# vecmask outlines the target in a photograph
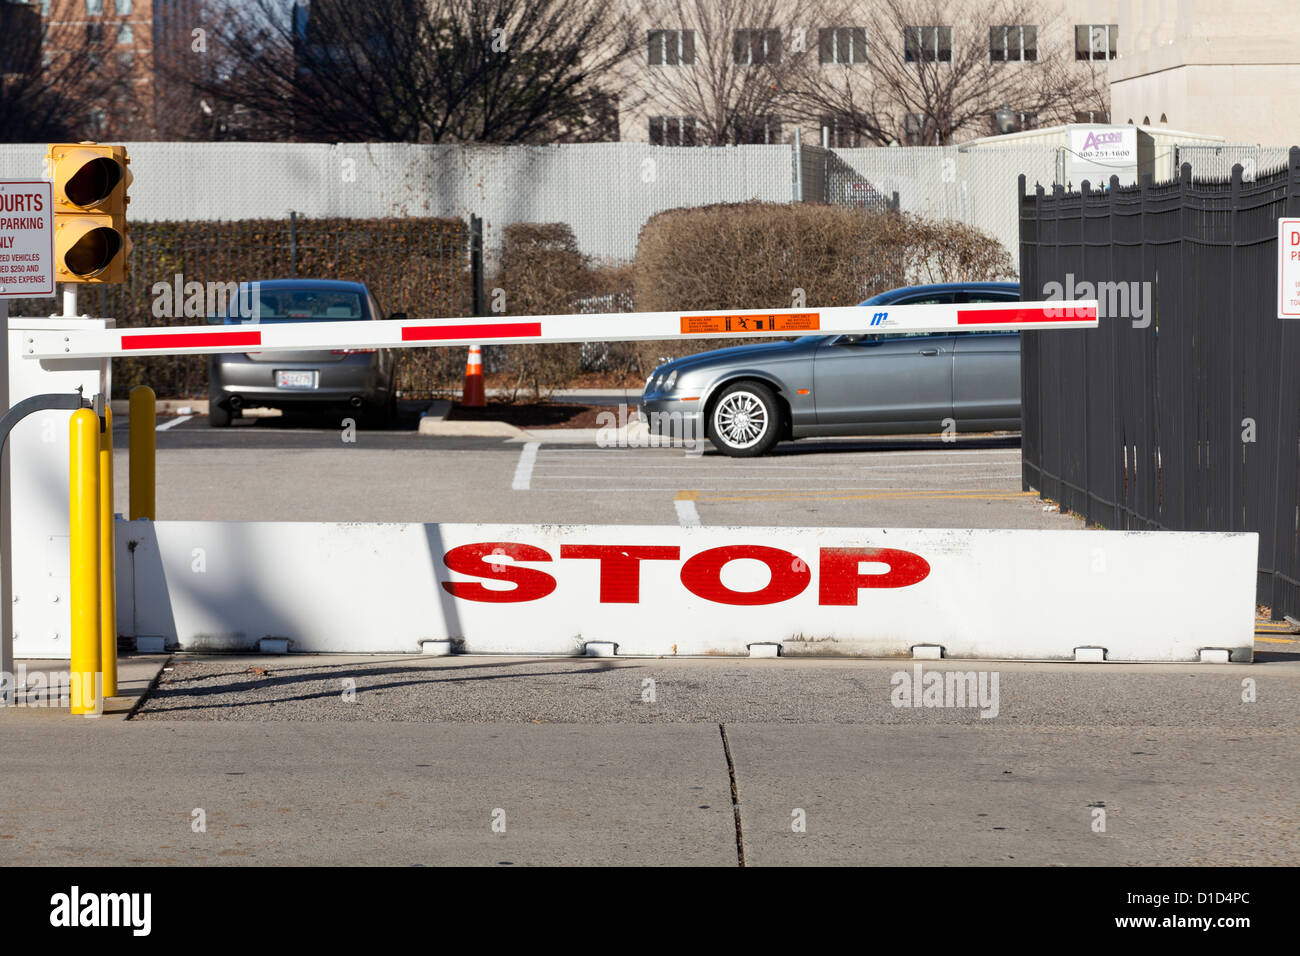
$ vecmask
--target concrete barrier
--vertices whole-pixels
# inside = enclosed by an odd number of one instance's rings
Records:
[[[253,650],[265,639],[285,641],[290,652],[419,653],[425,643],[446,641],[455,652],[584,655],[592,644],[616,643],[618,655],[749,655],[756,644],[779,645],[779,654],[911,657],[918,646],[949,658],[1075,660],[1080,647],[1107,661],[1195,661],[1224,656],[1237,663],[1252,660],[1257,534],[1159,532],[623,526],[177,522],[122,522],[117,526],[119,619],[124,634],[190,650]]]

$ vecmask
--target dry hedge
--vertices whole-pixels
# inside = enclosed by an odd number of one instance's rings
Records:
[[[511,315],[532,315],[631,311],[631,265],[598,266],[580,252],[571,226],[563,223],[515,223],[503,229],[502,257],[495,287],[504,292],[504,313]],[[512,383],[509,398],[512,402],[525,393],[534,398],[549,397],[555,390],[570,385],[578,374],[593,367],[618,374],[636,359],[624,343],[567,343],[548,345],[522,345],[490,349],[484,360],[489,368],[503,372]]]
[[[807,203],[787,204],[747,202],[668,210],[650,218],[640,232],[634,271],[634,293],[637,311],[785,308],[852,305],[887,289],[913,284],[950,281],[993,281],[1015,277],[1015,265],[998,240],[965,224],[930,220],[911,214]],[[669,341],[640,344],[645,361],[727,345],[715,340],[688,343]]]

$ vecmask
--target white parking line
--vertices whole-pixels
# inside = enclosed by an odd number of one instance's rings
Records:
[[[678,518],[681,527],[701,527],[701,522],[694,499],[678,497],[674,501],[674,505]]]
[[[160,424],[156,426],[156,431],[164,431],[172,428],[192,419],[194,415],[181,415]]]
[[[540,446],[540,442],[528,442],[522,448],[514,476],[512,486],[512,490],[529,490],[530,486],[532,473]]]

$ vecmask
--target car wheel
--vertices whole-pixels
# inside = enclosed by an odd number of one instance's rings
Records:
[[[780,405],[771,389],[759,383],[743,382],[726,387],[714,403],[708,417],[708,437],[724,453],[733,457],[755,457],[766,453],[777,443],[780,431]]]

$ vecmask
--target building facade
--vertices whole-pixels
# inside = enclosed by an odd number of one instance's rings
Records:
[[[1062,122],[1110,122],[1108,71],[1124,54],[1125,29],[1120,12],[1129,5],[1113,0],[1049,0],[1012,5],[983,0],[888,5],[869,2],[742,3],[714,5],[707,0],[680,0],[634,6],[645,32],[645,50],[625,67],[619,117],[620,139],[670,145],[790,142],[797,127],[805,141],[846,148],[875,145],[932,145],[959,142],[1000,131],[995,114],[1005,105],[1014,117],[1008,128],[1020,130]],[[905,96],[896,92],[911,83],[913,73],[927,73],[928,96],[915,82]],[[728,130],[720,114],[733,112]],[[959,110],[944,103],[962,100]]]
[[[1123,35],[1122,56],[1110,65],[1109,78],[1115,121],[1178,127],[1218,133],[1231,142],[1280,146],[1300,143],[1300,9],[1294,0],[1234,0],[1230,4],[1208,0],[1124,0],[1116,14],[1128,27]]]

